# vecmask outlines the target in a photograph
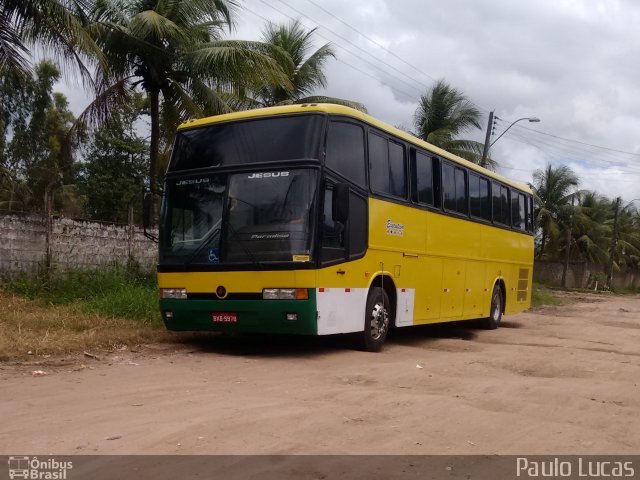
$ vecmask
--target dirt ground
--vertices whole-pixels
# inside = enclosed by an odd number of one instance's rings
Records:
[[[640,448],[640,296],[573,295],[575,302],[564,306],[544,308],[505,318],[502,328],[490,332],[460,324],[397,330],[379,355],[350,350],[343,339],[258,336],[194,336],[179,343],[150,345],[103,355],[98,359],[80,356],[20,364],[0,363],[0,454],[226,453],[233,454],[459,454],[463,453],[502,454],[637,454]],[[35,370],[45,371],[46,375],[34,376]]]

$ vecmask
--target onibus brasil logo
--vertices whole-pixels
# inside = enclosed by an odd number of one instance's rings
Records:
[[[43,480],[67,480],[67,471],[73,468],[72,461],[60,461],[50,458],[44,460],[40,460],[36,457],[20,456],[10,456],[8,462],[9,476],[11,480],[20,478],[24,479]]]

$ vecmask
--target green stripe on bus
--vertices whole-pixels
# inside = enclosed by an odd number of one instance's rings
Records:
[[[167,329],[175,331],[208,331],[254,333],[301,334],[317,335],[317,313],[315,289],[309,289],[309,300],[186,300],[164,299],[160,300],[160,308]],[[237,317],[237,322],[213,322],[212,317],[214,312],[219,313],[235,313]],[[286,313],[297,314],[297,320],[287,320]],[[171,312],[173,316],[167,319],[167,311]]]

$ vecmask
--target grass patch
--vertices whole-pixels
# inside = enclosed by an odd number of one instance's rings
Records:
[[[21,277],[4,284],[0,294],[0,360],[23,357],[30,351],[35,355],[68,353],[90,349],[113,349],[123,345],[132,345],[157,341],[166,336],[158,306],[158,290],[154,276],[133,273],[122,268],[114,267],[93,271],[76,271],[55,274],[48,279],[43,276]]]
[[[640,287],[622,288],[615,288],[614,286],[613,292],[617,294],[624,295],[634,295],[640,293]]]
[[[562,305],[564,302],[562,298],[557,295],[554,291],[543,285],[537,282],[533,282],[532,301],[532,306],[537,307],[547,305]]]
[[[139,321],[150,326],[162,324],[158,304],[158,291],[155,276],[132,272],[117,266],[95,270],[81,271],[79,270],[53,274],[48,278],[43,275],[19,277],[8,282],[5,287],[9,292],[39,301],[45,305],[65,305],[74,307],[79,311],[87,313]]]

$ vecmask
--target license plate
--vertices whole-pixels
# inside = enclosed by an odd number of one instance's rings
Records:
[[[215,323],[237,323],[237,314],[234,312],[212,312],[212,321]]]

